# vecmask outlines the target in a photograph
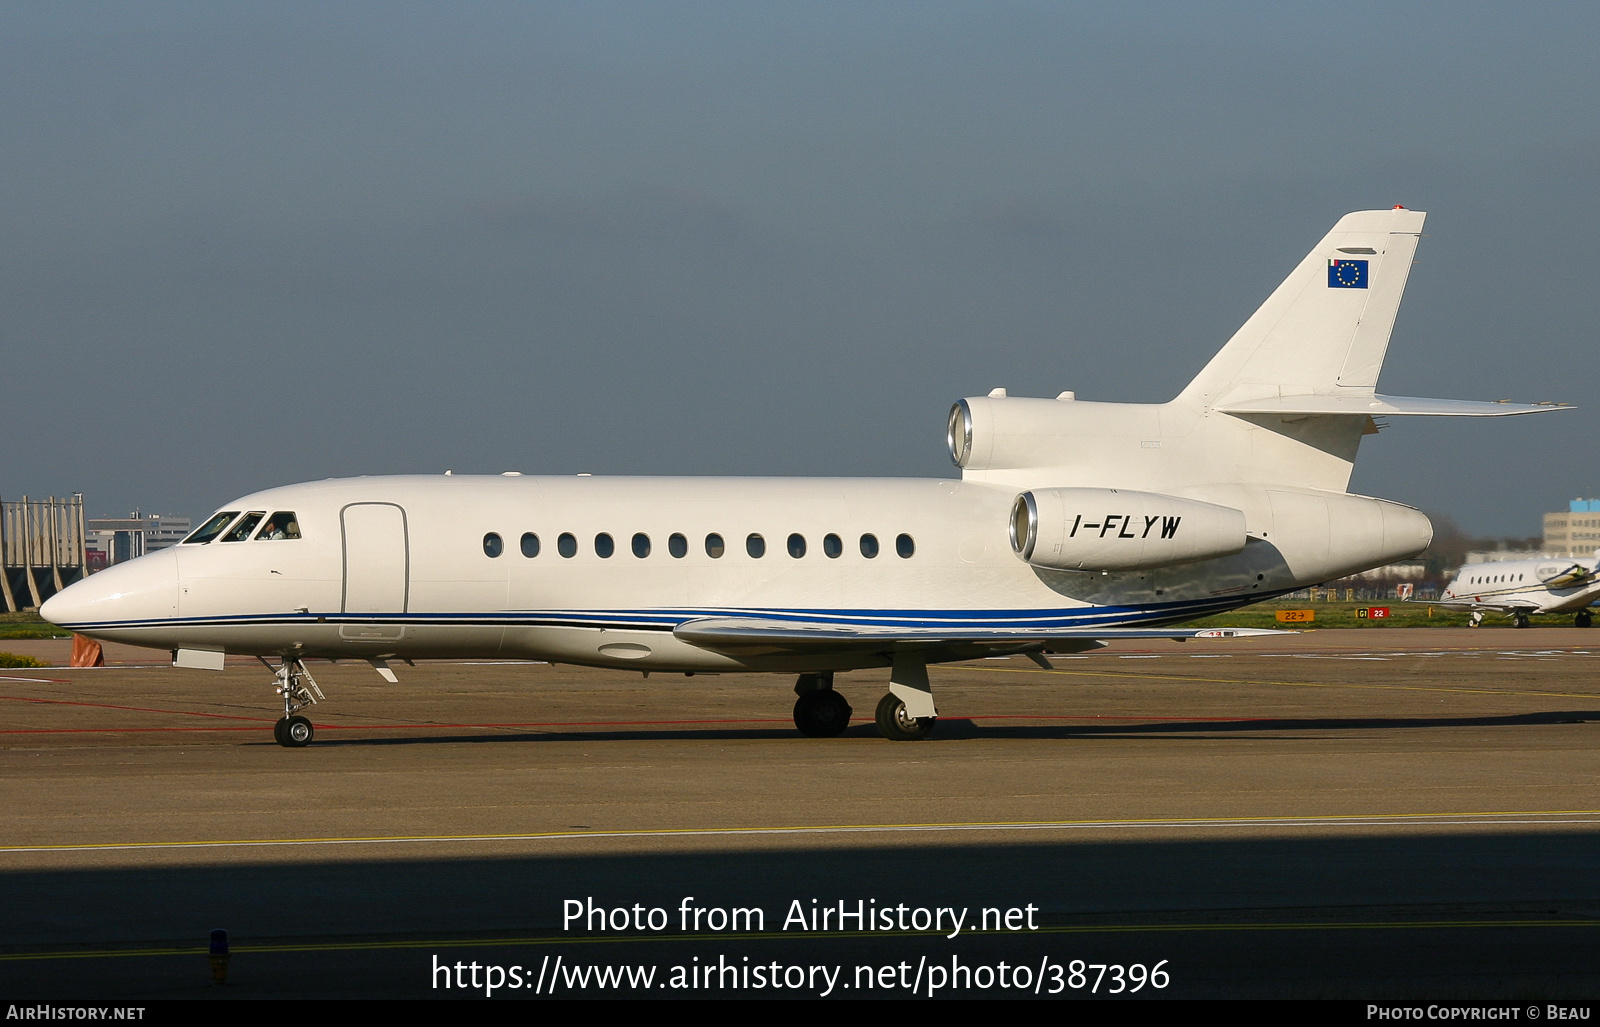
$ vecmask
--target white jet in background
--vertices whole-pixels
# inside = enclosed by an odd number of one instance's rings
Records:
[[[891,684],[875,710],[878,730],[894,740],[926,737],[937,716],[927,665],[990,655],[1083,652],[1114,638],[1189,637],[1235,633],[1168,627],[1422,553],[1432,539],[1429,519],[1409,506],[1346,492],[1361,437],[1378,431],[1377,416],[1507,416],[1556,408],[1382,396],[1374,391],[1425,215],[1398,208],[1346,214],[1175,400],[1154,405],[1011,397],[1002,389],[956,403],[948,420],[948,445],[961,476],[949,479],[570,477],[430,475],[340,479],[270,489],[231,501],[180,545],[100,572],[53,597],[41,611],[51,622],[95,638],[173,650],[176,665],[220,669],[225,653],[275,657],[284,713],[275,733],[284,746],[304,746],[314,729],[299,712],[321,696],[304,663],[309,658],[364,658],[393,682],[389,661],[428,658],[529,659],[651,672],[765,671],[798,674],[795,724],[809,736],[843,732],[853,711],[833,686],[835,672],[885,667]]]
[[[1494,562],[1465,565],[1433,605],[1472,610],[1472,626],[1479,626],[1486,612],[1498,612],[1511,617],[1516,628],[1528,628],[1532,615],[1573,613],[1575,627],[1591,627],[1592,618],[1588,608],[1600,597],[1600,560],[1593,558],[1586,560],[1541,558],[1536,560]]]

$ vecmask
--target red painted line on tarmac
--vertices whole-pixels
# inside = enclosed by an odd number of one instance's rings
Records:
[[[959,720],[987,720],[991,719],[1014,720],[1038,720],[1061,721],[1098,720],[1145,722],[1211,722],[1228,723],[1261,721],[1280,718],[1246,717],[1197,717],[1084,715],[1017,715],[995,714],[987,715],[954,716],[940,719]]]
[[[501,725],[441,725],[437,723],[420,723],[413,725],[313,725],[319,731],[431,731],[448,728],[616,728],[623,726],[718,725],[785,725],[791,721],[781,717],[764,717],[741,720],[559,720],[534,723],[505,723]],[[138,731],[258,731],[259,727],[241,728],[216,728],[28,728],[15,731],[0,731],[0,734],[111,734]],[[253,720],[257,723],[274,723],[274,718],[260,717],[233,717],[229,720]],[[139,709],[130,705],[115,705],[108,709],[123,710]],[[219,713],[194,713],[199,717],[218,717]],[[180,710],[143,710],[156,713],[176,713]],[[91,701],[81,705],[96,705]]]
[[[163,727],[141,728],[94,728],[72,729],[29,729],[0,731],[0,735],[31,735],[54,734],[179,732],[252,731],[263,730],[261,726],[231,726],[227,727]],[[262,725],[273,721],[263,720],[258,723]]]
[[[751,724],[789,724],[788,718],[743,718],[737,719],[558,722],[410,724],[314,724],[317,731],[368,730],[376,731],[437,730],[625,726],[683,726]],[[250,726],[163,727],[119,727],[64,729],[16,729],[0,730],[0,735],[107,733],[144,733],[260,730],[256,725],[274,722],[271,718],[254,718],[195,713],[187,715],[254,721]],[[1194,722],[1237,723],[1271,719],[1254,717],[1059,716],[1036,715],[976,715],[942,718],[948,720],[1020,720],[1043,721]],[[185,712],[114,706],[104,708],[170,713]],[[71,705],[99,706],[104,704],[67,703]],[[60,701],[23,699],[23,701],[56,702]],[[867,718],[852,718],[857,722],[867,722]]]
[[[263,718],[232,715],[225,715],[192,711],[132,707],[120,705],[14,696],[0,696],[0,700],[20,701],[39,704],[52,704],[142,712],[162,713],[211,718],[259,721]]]

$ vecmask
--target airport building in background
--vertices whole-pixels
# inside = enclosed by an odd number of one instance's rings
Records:
[[[175,545],[190,533],[192,526],[192,518],[169,515],[143,515],[135,509],[127,518],[94,518],[87,521],[86,553],[90,571],[97,570]]]
[[[27,496],[14,500],[0,500],[0,608],[9,613],[38,607],[45,599],[81,578],[87,571],[85,526],[82,494],[74,494],[67,498],[34,499]]]
[[[1591,558],[1600,547],[1600,499],[1575,499],[1569,502],[1568,510],[1544,514],[1543,531],[1544,553],[1553,557]]]

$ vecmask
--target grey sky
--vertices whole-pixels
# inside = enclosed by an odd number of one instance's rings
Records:
[[[330,475],[395,472],[946,474],[942,422],[950,401],[1004,384],[1012,393],[1151,402],[1171,397],[1344,211],[1402,203],[1432,215],[1379,389],[1402,395],[1580,401],[1583,411],[1489,423],[1401,422],[1365,443],[1352,488],[1451,513],[1472,532],[1537,534],[1539,512],[1600,490],[1595,332],[1600,306],[1600,7],[1590,4],[506,4],[51,4],[0,6],[0,392],[7,410],[0,493],[86,492],[92,514],[142,508],[199,515],[245,490]]]

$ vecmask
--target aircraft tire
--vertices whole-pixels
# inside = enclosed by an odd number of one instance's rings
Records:
[[[287,747],[304,747],[314,738],[314,728],[309,720],[300,716],[294,716],[278,722],[282,725],[280,743]]]
[[[1530,628],[1531,623],[1527,615],[1523,613],[1518,613],[1514,615],[1514,627],[1520,629]]]
[[[937,717],[913,718],[907,716],[903,701],[892,693],[886,693],[876,707],[875,720],[880,734],[886,739],[900,741],[911,741],[924,739],[931,733],[936,723]]]
[[[810,737],[833,737],[842,733],[848,726],[853,710],[843,696],[831,689],[818,689],[801,694],[794,706],[794,723],[801,733]]]
[[[288,718],[284,717],[275,722],[273,730],[274,739],[279,745],[286,746],[289,744],[286,739],[284,732],[284,728]]]
[[[1580,628],[1589,628],[1592,624],[1592,616],[1588,610],[1584,609],[1579,611],[1575,616],[1574,621],[1574,626]]]

